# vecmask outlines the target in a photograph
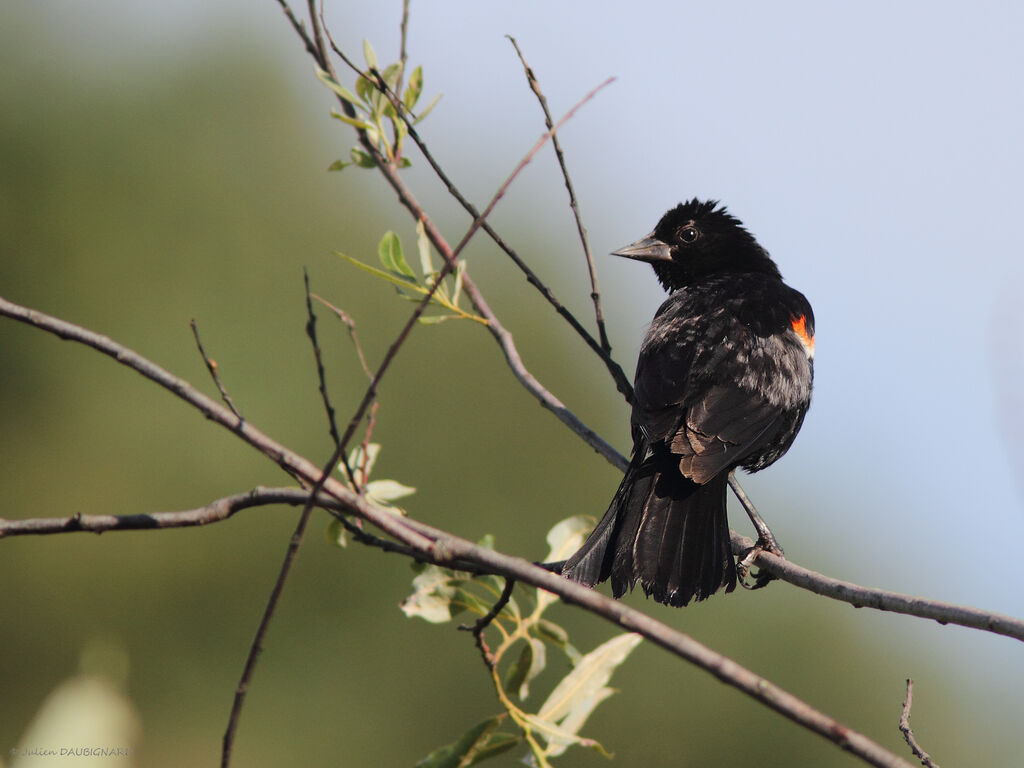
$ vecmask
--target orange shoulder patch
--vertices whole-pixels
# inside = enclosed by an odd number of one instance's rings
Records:
[[[807,327],[807,319],[805,315],[801,315],[791,319],[791,326],[807,350],[810,355],[813,355],[814,347],[814,337],[813,333],[809,333]]]

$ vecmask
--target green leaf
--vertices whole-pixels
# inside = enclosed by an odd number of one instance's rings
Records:
[[[354,118],[344,114],[336,110],[332,109],[330,113],[332,117],[369,133],[374,133],[375,129],[373,125],[358,117]]]
[[[528,643],[524,643],[519,655],[509,668],[506,674],[504,684],[504,689],[513,691],[520,688],[525,682],[531,666],[533,658],[533,646]]]
[[[514,690],[521,701],[529,697],[529,684],[546,668],[546,648],[543,642],[535,638],[528,637],[518,658],[509,671],[505,687],[510,690]]]
[[[576,735],[596,706],[614,692],[607,685],[613,672],[628,656],[641,640],[639,634],[627,633],[611,639],[583,657],[572,671],[556,686],[535,716],[541,724],[558,724],[558,728],[545,737],[548,743],[545,755],[558,756],[572,743],[582,743]]]
[[[482,616],[488,613],[491,607],[490,603],[464,587],[468,584],[466,580],[459,579],[452,582],[458,581],[458,585],[455,586],[454,593],[451,603],[452,605],[451,612],[453,616],[461,610],[467,610],[478,616]]]
[[[363,51],[365,60],[368,67],[372,69],[377,69],[377,59],[373,48],[368,40],[364,39],[363,42]]]
[[[341,161],[340,159],[333,162],[327,169],[327,172],[340,171],[353,163]]]
[[[455,742],[432,752],[417,764],[415,768],[466,768],[478,764],[483,760],[511,749],[520,739],[509,734],[494,733],[506,715],[497,715],[474,726]]]
[[[361,75],[357,78],[356,85],[356,91],[365,103],[369,104],[377,93],[377,90],[373,83],[367,78]]]
[[[577,665],[584,656],[572,643],[566,630],[559,625],[541,617],[533,626],[533,630],[539,638],[559,648],[565,655],[573,666]]]
[[[457,305],[461,291],[463,282],[463,278],[466,268],[466,264],[465,260],[459,260],[457,264],[451,300],[453,305]]]
[[[378,254],[382,265],[389,271],[398,275],[406,277],[410,281],[416,283],[416,276],[404,259],[403,251],[399,237],[392,231],[387,231],[378,245]]]
[[[377,443],[369,443],[364,447],[361,443],[349,452],[348,465],[352,471],[356,484],[361,487],[365,484],[372,471],[382,446]],[[338,472],[345,474],[345,467],[339,462]]]
[[[535,626],[537,634],[542,637],[559,646],[564,646],[569,643],[569,636],[566,630],[559,625],[547,619],[540,619]]]
[[[486,742],[482,745],[478,745],[475,751],[469,756],[469,762],[464,762],[459,765],[466,768],[479,764],[485,760],[499,755],[510,750],[521,742],[521,737],[505,733],[495,733],[490,735]]]
[[[386,67],[381,74],[385,82],[389,88],[393,89],[397,87],[398,81],[401,74],[402,68],[399,63],[394,63]]]
[[[347,547],[348,539],[348,532],[338,519],[332,518],[325,532],[326,538],[328,542],[342,548]]]
[[[350,157],[352,158],[352,162],[362,168],[376,168],[376,163],[372,157],[360,148],[356,147],[352,147],[350,150]]]
[[[423,86],[423,76],[422,67],[418,66],[410,75],[408,84],[403,99],[404,104],[407,110],[412,111],[422,92]]]
[[[431,101],[424,110],[422,110],[413,122],[414,125],[418,124],[426,118],[427,116],[433,109],[441,98],[441,94],[437,94]]]
[[[430,256],[431,243],[425,232],[425,226],[422,219],[418,219],[416,226],[417,245],[422,273],[425,275],[431,274],[434,270]]]
[[[422,289],[417,286],[407,277],[397,275],[391,272],[385,271],[364,263],[341,252],[336,252],[338,256],[343,258],[352,264],[369,273],[383,279],[400,287],[412,288],[423,293]]]
[[[319,67],[315,68],[317,78],[340,97],[354,106],[360,106],[363,104],[358,97],[346,88],[335,81],[328,72]]]
[[[436,325],[449,319],[457,319],[458,315],[431,315],[429,316],[422,316],[418,318],[418,322],[425,325]]]

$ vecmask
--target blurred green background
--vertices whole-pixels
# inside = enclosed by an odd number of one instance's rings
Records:
[[[330,450],[305,325],[301,268],[308,267],[314,291],[350,312],[373,366],[412,308],[386,287],[334,257],[335,249],[372,262],[381,233],[395,228],[412,249],[413,227],[376,175],[356,169],[328,175],[326,165],[347,153],[352,137],[327,115],[331,103],[274,3],[266,2],[238,25],[224,10],[199,31],[171,25],[166,46],[124,35],[133,19],[119,18],[105,37],[102,20],[58,17],[42,5],[7,7],[0,33],[0,294],[111,336],[212,393],[187,324],[194,317],[227,387],[248,420],[318,463]],[[0,543],[0,749],[40,746],[19,741],[48,693],[84,666],[119,685],[138,713],[135,765],[214,764],[244,658],[298,512],[264,507],[207,528],[175,531],[11,538]],[[235,750],[235,765],[409,765],[498,708],[469,636],[407,619],[397,610],[413,574],[403,559],[354,546],[342,551],[325,542],[323,515],[315,518],[272,628],[244,711]],[[104,357],[7,320],[0,323],[0,515],[11,518],[187,509],[260,484],[288,483],[272,465],[165,393]],[[617,475],[515,384],[490,336],[469,322],[417,328],[382,387],[375,437],[384,445],[377,472],[419,488],[407,505],[414,516],[472,539],[492,532],[503,551],[542,558],[547,528],[569,514],[602,512]],[[1019,700],[991,683],[1000,673],[960,664],[964,631],[847,608],[781,584],[679,611],[629,599],[904,755],[896,725],[907,675],[917,679],[914,721],[919,739],[943,765],[1010,765],[1018,754]],[[599,738],[622,765],[849,766],[856,761],[655,648],[641,646],[612,680],[621,693],[601,706],[583,733]],[[530,369],[590,425],[626,451],[627,412],[602,368],[488,242],[478,239],[468,254],[472,274],[514,334]],[[511,194],[494,221],[581,318],[589,318],[589,301],[557,173],[547,157],[524,174],[527,193]],[[484,201],[541,129],[531,111],[527,133],[506,145],[488,135],[441,137],[448,147],[467,142],[458,160],[470,196]],[[321,310],[320,330],[335,404],[344,419],[362,396],[364,379],[344,328]],[[630,372],[637,338],[657,299],[611,277],[603,287],[617,355]],[[455,243],[468,223],[417,163],[409,179]],[[815,519],[793,473],[758,497],[762,507]],[[560,606],[553,610],[585,651],[611,635],[611,627]],[[793,525],[781,535],[789,551],[815,567],[813,545],[824,532]],[[573,749],[558,765],[603,765],[597,755]],[[350,38],[362,37],[341,6],[332,22]],[[459,85],[434,81],[428,68],[426,97]],[[972,647],[1004,649],[1013,641],[984,637]],[[397,29],[397,3],[375,22]],[[534,110],[521,83],[514,102]],[[375,40],[382,59],[394,52]]]

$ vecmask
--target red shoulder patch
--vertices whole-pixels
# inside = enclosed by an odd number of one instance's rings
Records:
[[[805,315],[801,314],[800,316],[791,318],[791,326],[807,350],[809,355],[813,355],[814,347],[814,337],[813,333],[809,333],[807,327],[807,319]]]

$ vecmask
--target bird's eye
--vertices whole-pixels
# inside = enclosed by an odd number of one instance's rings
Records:
[[[689,244],[694,242],[699,238],[700,234],[699,230],[695,226],[689,225],[682,228],[679,232],[679,237],[682,242]]]

